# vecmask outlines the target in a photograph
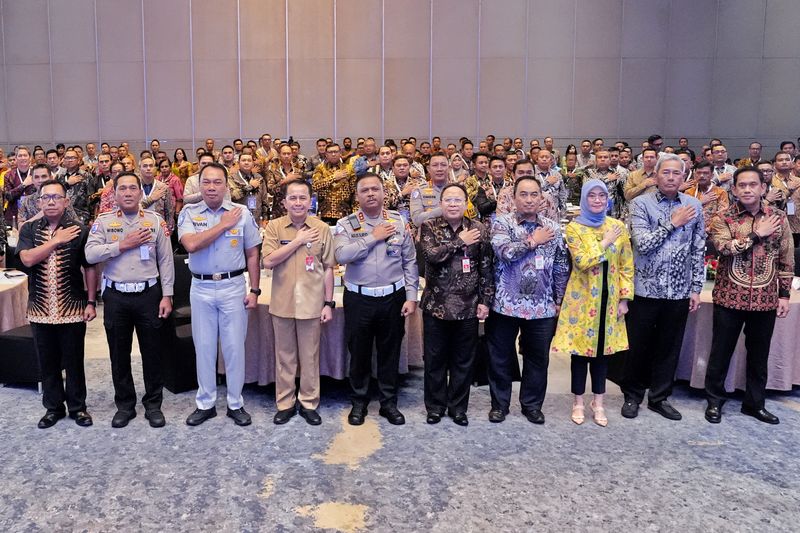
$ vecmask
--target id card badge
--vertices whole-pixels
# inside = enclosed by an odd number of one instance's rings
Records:
[[[247,196],[247,208],[250,210],[255,210],[257,203],[255,194],[251,194]]]
[[[148,261],[150,258],[150,253],[149,246],[147,245],[142,245],[139,247],[140,253],[140,259],[143,261]]]
[[[796,213],[796,206],[794,200],[788,200],[786,206],[786,214],[790,216],[797,214]]]
[[[462,268],[462,272],[465,273],[470,273],[471,271],[471,267],[470,258],[466,257],[464,257],[461,262]]]
[[[310,256],[306,256],[305,261],[305,270],[308,271],[313,271],[314,269],[314,257],[309,255]]]
[[[541,255],[535,255],[534,261],[535,263],[535,269],[538,270],[543,270],[544,268],[544,257]]]

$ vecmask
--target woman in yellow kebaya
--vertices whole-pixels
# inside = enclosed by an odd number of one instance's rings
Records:
[[[603,403],[609,355],[628,349],[628,341],[624,318],[634,291],[633,276],[633,259],[629,233],[624,223],[605,215],[609,209],[607,187],[601,180],[593,179],[584,183],[581,192],[580,215],[566,227],[566,238],[573,266],[560,312],[556,333],[552,343],[552,351],[571,354],[572,392],[575,396],[571,416],[576,425],[584,422],[584,394],[588,368],[591,374],[594,398],[591,404],[595,423],[604,427],[608,423]]]

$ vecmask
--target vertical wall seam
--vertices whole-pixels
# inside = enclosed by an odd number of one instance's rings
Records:
[[[380,135],[381,143],[385,143],[385,62],[385,0],[381,0],[381,76],[380,115]]]
[[[575,113],[575,90],[576,68],[577,42],[577,15],[578,11],[577,4],[578,0],[574,0],[573,5],[574,10],[573,13],[573,43],[572,66],[571,98],[570,114],[571,116],[570,120],[571,128],[570,134],[568,138],[574,139],[576,136]]]
[[[334,142],[338,142],[337,119],[338,121],[337,110],[338,105],[337,70],[337,1],[333,0],[333,138]]]
[[[238,98],[239,131],[239,138],[243,137],[242,89],[241,62],[241,37],[240,0],[237,0],[236,4],[237,12],[237,76]]]
[[[476,101],[476,132],[475,139],[476,143],[480,143],[480,107],[481,85],[481,40],[482,6],[482,1],[480,0],[478,2],[477,33],[477,52]]]
[[[529,115],[529,93],[528,89],[529,77],[529,36],[530,26],[529,22],[530,10],[530,0],[526,0],[525,11],[525,42],[524,69],[523,100],[524,104],[522,132],[518,133],[525,139],[527,139],[529,132],[528,133]]]
[[[96,76],[97,117],[98,128],[97,133],[98,141],[103,143],[101,112],[101,96],[100,79],[99,52],[99,41],[97,17],[97,0],[94,0],[93,4],[94,16],[95,46]]]
[[[48,45],[49,56],[48,61],[49,74],[50,94],[51,110],[50,114],[51,134],[51,142],[55,143],[55,126],[54,121],[55,109],[55,105],[53,79],[53,66],[52,56],[53,52],[52,45],[51,24],[50,15],[50,3],[48,0],[47,5],[47,23]]]
[[[432,137],[432,121],[433,99],[433,28],[434,24],[433,19],[434,15],[433,8],[433,0],[430,0],[429,5],[429,14],[430,12],[429,21],[429,121],[428,138]]]
[[[618,36],[620,41],[619,65],[618,84],[618,102],[617,125],[616,137],[617,139],[621,138],[622,132],[623,111],[624,107],[623,96],[623,73],[624,63],[623,40],[623,35],[625,24],[625,0],[623,0],[621,6],[620,27],[623,31],[620,31]],[[604,137],[608,134],[601,132]]]
[[[145,33],[144,1],[145,0],[141,0],[141,12],[142,34],[142,52],[143,74],[143,87],[144,93],[143,97],[144,107],[144,129],[145,139],[149,146],[150,141],[148,127],[148,110],[147,87],[147,72],[146,68],[147,64],[146,54]]]
[[[193,20],[192,13],[193,9],[192,0],[189,0],[188,6],[189,8],[189,49],[190,83],[191,115],[192,141],[192,151],[196,151],[196,128],[195,105],[195,81],[193,55]]]
[[[285,85],[286,125],[286,137],[291,136],[290,109],[290,82],[289,71],[290,73],[289,64],[289,0],[285,0],[285,70]]]
[[[4,10],[5,6],[3,0],[0,0],[0,42],[2,42],[2,57],[3,63],[2,67],[3,73],[3,97],[4,107],[3,107],[6,119],[5,121],[6,139],[7,141],[11,141],[11,132],[9,124],[8,115],[9,110],[8,107],[7,84],[7,65],[5,41],[4,22],[5,22],[4,15]]]

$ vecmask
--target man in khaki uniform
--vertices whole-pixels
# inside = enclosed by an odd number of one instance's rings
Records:
[[[131,369],[132,336],[135,328],[142,356],[145,391],[142,401],[145,408],[145,416],[153,427],[164,427],[165,419],[161,410],[163,381],[161,371],[162,332],[165,320],[171,314],[174,279],[174,265],[169,233],[165,222],[157,213],[139,208],[143,193],[140,179],[134,173],[124,172],[114,179],[115,196],[119,209],[99,216],[92,227],[85,248],[85,256],[89,264],[105,262],[103,299],[105,304],[104,321],[110,353],[117,411],[112,420],[112,428],[125,427],[136,414],[136,396]]]
[[[267,226],[262,250],[264,268],[273,269],[272,296],[270,306],[275,336],[276,356],[276,401],[278,410],[274,418],[274,424],[285,424],[296,414],[295,404],[299,400],[301,416],[311,425],[318,425],[322,422],[317,410],[319,403],[319,353],[321,324],[329,322],[333,315],[333,268],[335,264],[333,238],[329,227],[317,218],[308,216],[311,200],[311,187],[307,182],[298,180],[285,185],[284,206],[288,215],[272,220]],[[296,394],[295,380],[298,364],[300,368],[300,389]]]

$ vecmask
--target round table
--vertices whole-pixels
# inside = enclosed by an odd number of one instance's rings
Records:
[[[12,329],[22,326],[28,323],[26,316],[28,296],[28,278],[25,274],[12,277],[7,277],[8,273],[21,274],[16,271],[0,272],[0,332],[6,331]]]

